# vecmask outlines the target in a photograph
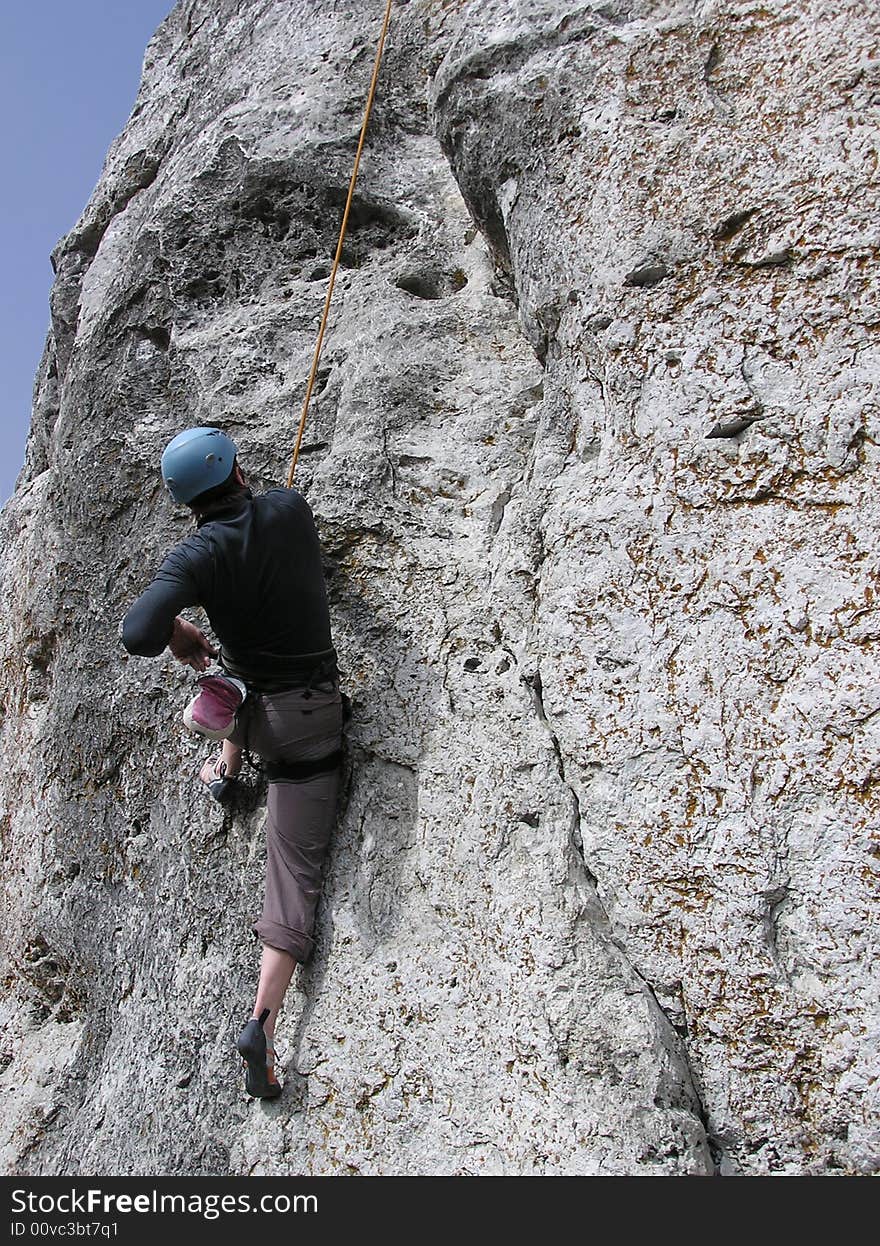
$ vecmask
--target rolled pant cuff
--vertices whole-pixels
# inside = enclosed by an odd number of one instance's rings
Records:
[[[299,962],[305,962],[312,953],[314,945],[313,939],[304,933],[265,919],[261,919],[252,926],[253,933],[265,944],[289,953]]]

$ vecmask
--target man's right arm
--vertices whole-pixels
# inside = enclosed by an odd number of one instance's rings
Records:
[[[141,656],[157,656],[168,646],[177,659],[199,671],[208,667],[208,656],[217,656],[200,629],[178,617],[180,609],[199,604],[198,585],[190,562],[180,548],[171,551],[148,587],[127,612],[122,627],[122,643],[129,653]]]

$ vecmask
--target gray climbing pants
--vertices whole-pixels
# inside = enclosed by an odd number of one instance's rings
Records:
[[[336,818],[342,767],[337,768],[299,781],[273,781],[269,783],[266,829],[267,870],[262,916],[251,928],[262,943],[290,953],[298,961],[305,961],[312,954],[315,913],[320,894],[323,864]],[[299,689],[272,694],[250,693],[230,740],[249,749],[267,762],[290,763],[317,760],[335,752],[341,747],[343,714],[338,681],[320,683],[307,692]]]

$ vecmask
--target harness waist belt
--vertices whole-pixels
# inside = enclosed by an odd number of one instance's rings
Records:
[[[265,762],[264,770],[269,782],[285,782],[290,783],[303,782],[317,775],[334,770],[342,763],[343,755],[342,749],[338,749],[322,758],[290,762]]]
[[[222,664],[227,673],[242,680],[254,690],[268,693],[306,686],[338,677],[337,656],[334,648],[310,654],[280,655],[262,651],[253,651],[244,660],[232,654],[224,647],[222,654]]]

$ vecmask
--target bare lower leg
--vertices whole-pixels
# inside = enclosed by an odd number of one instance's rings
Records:
[[[226,763],[226,774],[231,777],[239,773],[241,766],[242,748],[226,739],[222,743],[221,763]]]
[[[295,958],[289,953],[267,945],[263,945],[260,975],[253,1016],[257,1018],[264,1009],[269,1008],[270,1013],[264,1024],[264,1031],[271,1046],[274,1036],[275,1022],[297,962]]]

